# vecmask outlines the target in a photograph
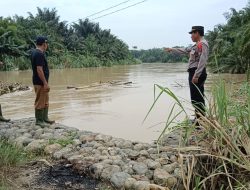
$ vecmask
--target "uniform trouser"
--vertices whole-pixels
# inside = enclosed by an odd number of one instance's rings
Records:
[[[188,70],[189,74],[189,82],[191,98],[191,102],[195,109],[196,117],[197,118],[199,118],[199,113],[203,115],[205,115],[205,103],[204,90],[204,86],[207,76],[206,69],[204,69],[201,75],[198,80],[198,82],[197,84],[193,84],[192,81],[192,79],[195,73],[196,69],[197,68],[192,68]]]
[[[35,109],[43,109],[49,107],[49,92],[47,90],[46,91],[42,85],[34,85],[34,89],[35,91],[36,97],[34,105],[35,105]]]

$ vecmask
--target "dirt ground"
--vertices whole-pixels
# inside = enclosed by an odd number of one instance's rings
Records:
[[[0,171],[0,175],[4,177],[4,180],[7,184],[8,188],[3,188],[0,190],[114,190],[111,186],[103,182],[92,179],[87,176],[77,174],[70,165],[62,161],[55,163],[51,166],[49,166],[50,164],[44,160],[45,161],[35,161],[31,162],[19,167],[15,168],[2,169],[2,171]]]

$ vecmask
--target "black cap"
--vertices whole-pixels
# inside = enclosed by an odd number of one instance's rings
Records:
[[[38,45],[42,45],[43,43],[47,43],[48,41],[47,37],[43,36],[38,36],[36,39],[36,44]]]
[[[192,33],[197,31],[200,32],[201,36],[204,36],[204,27],[202,26],[192,26],[192,30],[188,33],[191,34],[192,34]]]

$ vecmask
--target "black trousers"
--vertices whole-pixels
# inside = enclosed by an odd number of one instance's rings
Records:
[[[204,69],[199,79],[197,84],[193,84],[192,81],[192,79],[194,75],[197,68],[192,68],[188,70],[189,74],[189,84],[190,88],[191,102],[195,109],[196,118],[199,118],[199,114],[197,113],[202,113],[200,114],[205,115],[205,104],[204,89],[204,85],[207,78],[207,76],[206,69]]]

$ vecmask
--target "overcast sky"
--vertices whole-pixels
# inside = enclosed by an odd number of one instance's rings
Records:
[[[192,25],[204,25],[206,30],[212,30],[214,26],[220,23],[225,23],[225,19],[223,15],[226,12],[232,7],[238,10],[247,5],[248,0],[180,0],[148,0],[143,3],[128,9],[96,20],[102,28],[111,29],[111,32],[126,42],[130,47],[135,46],[145,49],[156,47],[165,47],[179,45],[185,46],[191,43],[190,37],[187,33],[190,29]],[[27,12],[36,13],[36,7],[45,8],[56,8],[62,20],[72,22],[114,5],[115,5],[126,0],[21,0],[0,0],[0,16],[12,16],[16,14],[18,15],[27,16]],[[99,16],[130,5],[143,0],[131,0],[131,1],[113,10],[100,14]],[[91,17],[92,19],[96,17]]]

